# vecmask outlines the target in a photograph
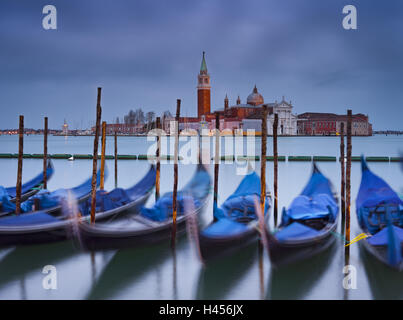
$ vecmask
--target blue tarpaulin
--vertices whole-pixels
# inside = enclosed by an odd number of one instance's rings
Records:
[[[251,220],[257,220],[258,218],[255,208],[255,204],[256,198],[260,204],[261,184],[260,178],[254,171],[245,176],[233,194],[227,198],[220,208],[215,208],[214,215],[218,220],[202,231],[203,236],[215,238],[234,236],[249,230],[246,225],[237,221],[238,219],[246,217]],[[265,206],[265,210],[264,215],[268,212],[270,205],[269,199],[266,199]]]
[[[383,228],[383,229],[369,238],[367,240],[368,243],[374,246],[386,246],[388,243],[388,232],[387,228]],[[403,242],[403,229],[396,226],[392,226],[393,230],[397,236],[400,242]]]
[[[282,219],[282,225],[288,225],[294,220],[304,220],[326,218],[328,217],[330,222],[335,221],[338,213],[338,205],[334,199],[330,181],[314,166],[314,170],[308,183],[300,195],[295,198],[287,210],[283,212]]]
[[[109,192],[102,190],[98,190],[96,193],[96,212],[102,212],[111,210],[115,208],[120,207],[132,201],[124,189],[116,188]],[[91,211],[91,197],[84,202],[80,204],[80,211],[82,215],[89,215]]]
[[[149,219],[156,221],[164,221],[171,217],[173,211],[172,207],[173,201],[172,193],[167,194],[160,198],[152,208],[148,208],[142,207],[140,210],[141,215]],[[195,198],[190,195],[187,195],[182,192],[178,192],[177,197],[177,216],[182,216],[185,212],[185,205],[186,201],[192,201],[195,208],[200,207],[200,202]]]
[[[368,207],[366,208],[374,207],[380,204],[390,204],[403,205],[403,202],[395,191],[381,178],[370,171],[364,159],[362,159],[362,178],[361,182],[360,187],[356,201],[356,206],[358,210],[362,207]]]
[[[383,179],[371,172],[366,163],[364,158],[362,156],[362,178],[356,202],[356,209],[359,223],[361,227],[368,230],[372,235],[379,231],[381,227],[387,225],[386,212],[386,207],[395,207],[391,210],[389,210],[389,215],[393,221],[399,221],[399,225],[403,227],[403,202],[398,195]]]
[[[387,246],[387,263],[392,266],[398,266],[402,261],[402,249],[401,245],[403,238],[403,229],[399,228],[403,226],[403,212],[402,208],[403,202],[398,195],[384,180],[371,172],[366,163],[364,157],[361,157],[362,171],[362,178],[360,187],[356,202],[356,206],[357,214],[360,225],[364,230],[368,230],[373,236],[366,241],[371,245],[376,246]],[[393,225],[397,223],[400,227]]]
[[[7,191],[7,189],[2,186],[0,186],[0,200],[1,202],[3,198],[10,199],[10,197]]]
[[[283,228],[275,234],[275,236],[280,242],[292,240],[300,240],[309,239],[315,237],[317,237],[321,232],[309,227],[297,222],[294,222],[289,225]]]
[[[43,172],[42,172],[35,177],[29,181],[21,185],[21,194],[24,194],[28,192],[32,189],[40,185],[43,181]],[[16,197],[16,187],[10,187],[6,188],[8,195],[12,198]],[[53,174],[54,170],[52,164],[51,166],[51,162],[50,161],[46,171],[47,173],[47,179],[51,179],[50,178]]]
[[[34,202],[35,200],[39,201],[39,205],[41,210],[52,208],[60,205],[62,200],[67,198],[68,190],[71,191],[74,198],[78,199],[82,198],[86,196],[90,193],[92,188],[91,183],[93,179],[90,178],[80,185],[74,188],[70,189],[58,189],[52,192],[48,190],[44,189],[39,191],[36,195],[32,196],[27,200],[21,203],[21,212],[29,212],[33,211]],[[2,202],[4,212],[14,212],[17,206],[8,199],[3,197]],[[97,187],[100,183],[100,169],[97,174]],[[107,170],[105,166],[105,179],[107,175]]]
[[[133,186],[127,189],[116,188],[109,192],[104,191],[100,190],[96,192],[96,212],[102,212],[111,210],[125,205],[133,201],[135,201],[142,196],[146,194],[154,187],[156,174],[155,167],[152,165],[150,169],[147,173],[142,179]],[[84,202],[80,206],[80,210],[82,215],[86,215],[90,214],[91,210],[91,198]]]
[[[257,217],[255,211],[255,202],[256,196],[260,202],[261,184],[260,179],[256,172],[252,172],[245,176],[233,194],[227,198],[227,200],[222,204],[221,208],[217,208],[214,213],[215,217],[218,219],[229,217],[236,220],[237,218],[246,216],[252,219],[256,219]],[[270,206],[268,199],[266,199],[265,214]]]
[[[178,191],[177,198],[177,215],[179,216],[184,214],[185,210],[184,206],[187,200],[192,201],[195,208],[199,208],[201,205],[200,201],[208,195],[210,183],[211,180],[209,175],[206,170],[199,167],[195,174],[186,186],[180,191]],[[141,215],[149,219],[156,221],[164,221],[171,217],[172,217],[172,210],[173,194],[172,192],[168,192],[158,199],[152,208],[141,207],[140,212]]]
[[[203,236],[213,237],[217,237],[234,236],[243,232],[249,229],[245,225],[224,217],[211,225],[202,231]]]

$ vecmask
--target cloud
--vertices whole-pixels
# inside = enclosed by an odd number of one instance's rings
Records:
[[[273,1],[261,0],[249,1],[215,0],[193,1],[178,0],[166,1],[105,1],[100,6],[98,1],[59,0],[53,1],[58,11],[58,31],[44,31],[41,26],[43,1],[22,1],[3,0],[0,4],[0,39],[2,46],[0,53],[0,90],[7,93],[0,97],[0,109],[11,107],[33,118],[31,125],[41,127],[42,121],[36,114],[46,114],[58,125],[62,124],[64,116],[84,125],[92,120],[95,87],[102,84],[105,92],[105,115],[111,118],[125,114],[131,108],[142,106],[161,112],[170,107],[173,112],[176,99],[182,97],[185,113],[190,116],[196,114],[196,78],[203,49],[207,52],[207,63],[212,79],[212,108],[222,107],[225,93],[234,101],[239,93],[244,101],[256,82],[266,101],[278,99],[285,95],[294,101],[297,112],[312,111],[330,111],[345,112],[347,105],[369,114],[376,128],[401,128],[399,119],[401,95],[398,83],[402,83],[403,65],[401,61],[403,42],[399,31],[403,29],[403,4],[397,0],[387,2],[356,0],[359,30],[346,32],[341,25],[344,1],[297,0]],[[391,119],[380,116],[376,111],[386,95]],[[12,113],[0,119],[0,128],[7,125],[17,116]],[[17,94],[23,90],[29,92],[29,96]]]

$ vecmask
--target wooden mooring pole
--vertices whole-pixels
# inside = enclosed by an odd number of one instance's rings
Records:
[[[156,174],[155,193],[155,201],[159,200],[160,194],[160,164],[161,136],[161,121],[160,117],[156,117],[157,141],[156,160]]]
[[[266,165],[267,143],[267,105],[263,105],[262,114],[262,124],[261,145],[261,194],[260,201],[262,213],[264,216],[265,211],[266,189]]]
[[[213,213],[213,220],[217,222],[217,219],[215,215],[216,209],[217,211],[218,191],[218,184],[219,172],[219,168],[220,140],[220,117],[218,112],[216,112],[215,117],[215,129],[216,127],[215,136],[215,155],[214,176],[214,192]]]
[[[274,186],[273,184],[274,192],[274,226],[277,226],[278,214],[278,150],[277,146],[278,124],[278,113],[274,114],[273,133],[273,153],[274,161],[273,165],[274,167]]]
[[[91,203],[91,223],[95,223],[96,198],[97,180],[97,170],[98,150],[100,127],[102,109],[101,106],[101,88],[98,88],[97,101],[96,112],[96,116],[95,135],[94,139],[93,162],[93,171],[92,180]]]
[[[352,110],[348,110],[347,119],[347,154],[346,177],[346,239],[347,245],[350,241],[350,224],[351,202],[351,166],[352,144]],[[346,255],[349,255],[349,246],[346,247]]]
[[[118,155],[117,138],[117,132],[115,129],[114,134],[114,168],[115,184],[115,188],[117,188],[118,184]]]
[[[175,245],[176,237],[176,230],[177,208],[177,196],[178,174],[178,159],[179,137],[179,128],[180,110],[181,100],[177,98],[177,103],[175,127],[175,134],[174,157],[174,175],[173,196],[173,200],[172,204],[173,212],[173,221],[172,232],[171,245],[174,249]]]
[[[44,120],[44,145],[43,164],[43,189],[47,189],[47,150],[48,132],[48,117],[45,117]]]
[[[18,165],[17,172],[16,193],[16,208],[15,212],[18,216],[21,212],[21,197],[22,179],[23,157],[23,151],[24,129],[24,116],[20,114],[19,121],[19,144]]]
[[[104,190],[104,182],[105,174],[104,176],[105,168],[105,156],[106,138],[106,123],[104,120],[102,123],[102,139],[101,160],[101,171],[100,190]]]
[[[340,152],[341,174],[341,206],[342,222],[341,224],[342,232],[341,232],[344,236],[345,222],[346,209],[345,206],[346,206],[345,199],[346,186],[345,177],[345,153],[344,132],[344,124],[345,123],[341,122],[340,129]]]

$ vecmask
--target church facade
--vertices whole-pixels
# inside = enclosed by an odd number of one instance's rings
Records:
[[[265,103],[264,98],[258,91],[256,84],[252,91],[248,96],[245,103],[241,102],[239,95],[236,100],[236,104],[230,106],[228,96],[226,95],[223,108],[215,111],[219,113],[221,118],[220,125],[220,130],[229,129],[233,130],[237,129],[261,131],[261,114],[263,105],[267,105],[268,109],[268,133],[272,134],[274,118],[274,114],[278,114],[279,122],[278,131],[278,135],[297,135],[297,115],[292,113],[293,105],[285,100],[284,96],[281,102]],[[210,76],[207,70],[207,66],[205,58],[205,52],[203,52],[201,67],[198,77],[198,97],[197,101],[198,107],[198,119],[202,121],[210,123],[209,128],[214,130],[215,126],[215,114],[210,112],[211,106],[211,87]]]
[[[219,113],[220,117],[220,130],[226,130],[234,133],[238,130],[255,130],[255,132],[261,132],[261,123],[263,106],[266,105],[268,110],[267,130],[270,136],[273,132],[273,126],[275,114],[277,114],[279,120],[277,135],[282,136],[307,135],[335,135],[339,134],[341,122],[346,122],[345,116],[325,113],[304,113],[300,115],[293,114],[293,106],[291,101],[287,101],[283,95],[281,102],[265,102],[264,97],[260,94],[256,85],[243,103],[238,95],[235,104],[231,105],[227,94],[224,99],[224,106],[218,108],[213,112],[211,112],[211,81],[206,62],[205,53],[203,51],[202,61],[199,73],[197,77],[197,117],[192,117],[180,118],[179,130],[184,131],[199,131],[203,129],[207,129],[211,130],[215,129],[215,113]],[[358,114],[353,116],[353,135],[372,135],[372,126],[367,115]],[[165,119],[163,126],[165,129],[169,129],[169,123],[174,119]]]

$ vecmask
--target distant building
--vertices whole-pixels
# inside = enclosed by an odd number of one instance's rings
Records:
[[[224,108],[217,111],[223,120],[220,120],[220,128],[233,130],[238,129],[253,129],[256,131],[261,131],[261,112],[263,104],[268,106],[268,133],[272,133],[272,127],[274,120],[274,114],[278,114],[279,120],[278,135],[297,135],[297,116],[292,113],[293,106],[291,102],[286,102],[284,96],[280,103],[275,102],[265,104],[263,96],[259,93],[255,84],[251,94],[247,96],[246,103],[241,103],[241,99],[238,95],[235,105],[230,106],[227,94],[224,100]],[[198,119],[188,118],[184,121],[199,123],[203,116],[203,121],[210,123],[209,128],[211,130],[215,129],[215,114],[210,112],[211,106],[210,97],[211,85],[205,58],[205,53],[203,52],[201,67],[198,77],[198,84],[197,88],[198,94]]]
[[[340,133],[341,123],[344,123],[344,133],[346,133],[347,125],[347,115],[339,115],[331,113],[312,113],[309,112],[298,115],[298,134],[303,135],[336,135]],[[356,114],[352,116],[352,135],[359,136],[372,136],[372,126],[369,122],[368,116],[361,114]]]
[[[207,67],[205,59],[205,51],[203,53],[202,61],[200,71],[198,77],[198,83],[197,87],[198,99],[197,101],[198,105],[198,118],[200,119],[202,115],[210,114],[211,104],[211,91],[210,76],[208,73]]]
[[[230,131],[234,132],[239,129],[248,130],[255,130],[255,132],[261,132],[261,123],[263,106],[267,106],[268,112],[267,128],[269,136],[273,134],[273,124],[276,113],[278,116],[278,128],[277,135],[282,136],[309,135],[335,135],[339,133],[340,129],[340,124],[347,121],[345,116],[328,113],[304,113],[300,115],[293,114],[293,106],[291,101],[286,101],[284,95],[280,102],[265,102],[264,97],[259,92],[256,85],[246,99],[246,103],[242,103],[240,96],[237,97],[236,104],[230,105],[230,100],[226,94],[223,107],[211,113],[211,81],[206,62],[205,52],[203,52],[202,60],[200,70],[197,76],[197,117],[181,117],[179,121],[179,131],[200,131],[204,129],[215,130],[215,113],[220,114],[220,130]],[[368,120],[368,116],[361,114],[357,114],[353,116],[352,131],[353,135],[367,136],[372,134],[372,126]],[[164,117],[162,121],[162,128],[169,134],[174,134],[171,124],[176,118],[170,117]]]
[[[68,130],[68,123],[67,125],[66,120],[64,120],[64,123],[62,127],[62,134],[64,135],[68,135],[69,131]]]

